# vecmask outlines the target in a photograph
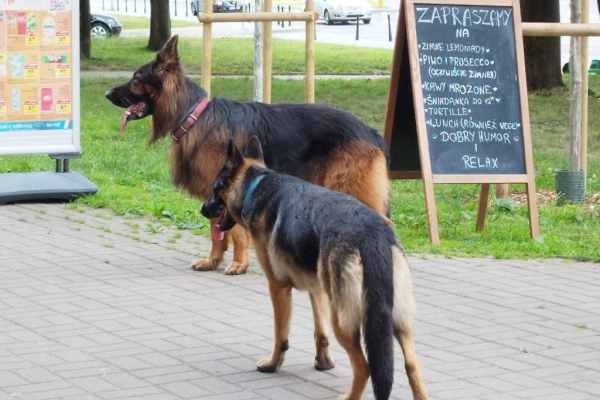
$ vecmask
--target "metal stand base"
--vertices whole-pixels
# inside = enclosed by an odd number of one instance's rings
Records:
[[[64,200],[68,201],[73,200],[84,194],[91,194],[96,193],[98,189],[96,185],[84,176],[76,172],[69,171],[68,164],[70,158],[76,158],[80,155],[70,155],[63,154],[50,156],[56,160],[56,172],[39,172],[17,173],[0,174],[0,205],[13,202],[39,200]]]

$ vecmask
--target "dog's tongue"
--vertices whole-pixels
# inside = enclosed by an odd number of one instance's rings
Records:
[[[220,231],[217,226],[217,221],[211,218],[210,223],[210,230],[212,238],[217,241],[221,241],[224,240],[225,232]]]
[[[144,108],[145,104],[142,102],[138,103],[136,103],[129,106],[124,110],[121,116],[121,119],[120,132],[124,132],[124,129],[128,121],[129,120],[138,118],[137,112],[138,113]]]
[[[125,109],[127,110],[124,110],[121,116],[120,133],[124,132],[124,129],[127,123],[127,112],[129,108]]]

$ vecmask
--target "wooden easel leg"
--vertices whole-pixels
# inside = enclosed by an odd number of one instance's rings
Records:
[[[482,231],[484,227],[485,217],[489,196],[490,183],[482,183],[481,186],[479,199],[479,203],[477,212],[476,227],[475,227],[477,231]]]
[[[533,182],[533,178],[534,177],[530,176],[530,183],[526,183],[528,202],[528,213],[530,236],[532,238],[536,238],[539,234],[539,230],[537,208],[537,201],[535,189],[535,185]]]
[[[431,245],[439,245],[439,236],[435,203],[434,193],[433,188],[433,183],[430,175],[423,175],[423,186],[425,201],[425,208],[427,217],[429,238]]]

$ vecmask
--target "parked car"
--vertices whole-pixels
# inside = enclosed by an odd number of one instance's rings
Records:
[[[588,73],[600,73],[600,60],[595,59],[591,61],[588,71]],[[562,69],[563,73],[568,73],[569,71],[569,64],[568,62],[564,64]]]
[[[213,13],[234,12],[244,12],[244,2],[242,1],[216,0],[212,0],[213,4]],[[192,14],[195,16],[197,16],[199,12],[202,12],[202,1],[195,0],[197,1],[191,1],[190,5]]]
[[[347,23],[351,21],[356,21],[357,15],[366,25],[371,22],[373,10],[371,5],[368,1],[362,0],[314,0],[314,10],[328,25],[332,25],[335,22]]]
[[[121,34],[122,26],[119,22],[114,16],[106,14],[92,13],[91,16],[91,37],[94,39],[104,39],[113,36],[117,37]]]

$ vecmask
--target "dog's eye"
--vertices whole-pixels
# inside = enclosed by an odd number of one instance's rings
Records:
[[[220,179],[216,181],[215,182],[213,186],[213,191],[216,193],[218,193],[223,187],[224,186],[222,180]]]

